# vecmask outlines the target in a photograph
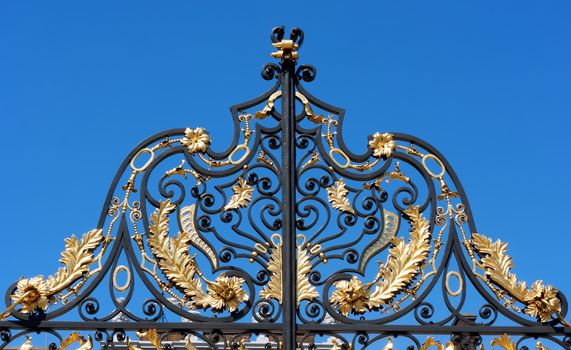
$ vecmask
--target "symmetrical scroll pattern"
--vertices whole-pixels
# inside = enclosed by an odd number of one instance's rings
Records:
[[[427,310],[433,306],[423,301],[434,287],[437,280],[445,278],[448,287],[450,275],[467,277],[479,290],[483,291],[477,280],[489,287],[495,297],[486,296],[485,311],[493,304],[494,314],[508,307],[517,312],[522,311],[544,323],[556,319],[564,323],[561,294],[553,287],[536,281],[530,290],[511,273],[511,258],[505,254],[505,244],[500,242],[492,243],[490,239],[475,232],[475,226],[467,208],[467,201],[453,172],[443,157],[427,144],[409,136],[384,132],[374,133],[365,144],[367,148],[365,154],[357,155],[346,149],[342,137],[343,111],[315,99],[299,85],[300,103],[314,105],[304,109],[314,111],[320,109],[328,117],[298,117],[300,133],[297,138],[300,160],[298,164],[298,189],[301,199],[297,208],[300,219],[298,229],[311,237],[306,244],[318,244],[323,254],[314,257],[312,280],[316,286],[323,286],[321,301],[314,301],[311,318],[305,318],[307,322],[322,322],[328,314],[339,322],[390,322],[405,314],[412,308]],[[408,242],[399,236],[401,217],[410,223]],[[334,260],[346,263],[336,274],[321,265]],[[377,269],[369,267],[371,259],[385,251],[389,252],[385,262],[379,261]],[[452,270],[444,277],[443,273],[453,261],[458,266],[474,266],[461,273]],[[461,287],[460,292],[444,293],[447,299],[460,295],[462,305],[467,288]],[[454,320],[462,319],[461,308],[449,305]],[[373,282],[362,282],[370,273]],[[422,311],[428,318],[432,312]],[[364,316],[348,318],[351,314]]]
[[[76,343],[84,350],[93,348],[93,337],[74,332],[65,337],[41,322],[59,321],[64,314],[78,315],[99,343],[123,342],[129,350],[142,348],[124,332],[138,330],[137,336],[159,350],[171,339],[184,342],[185,349],[210,348],[245,349],[255,335],[269,349],[293,348],[292,342],[307,350],[326,337],[331,349],[396,347],[388,327],[409,322],[425,327],[425,334],[441,333],[445,325],[456,335],[456,327],[494,327],[499,316],[526,327],[564,326],[543,335],[545,340],[569,348],[570,338],[558,339],[571,331],[566,320],[567,300],[556,288],[539,280],[529,287],[516,278],[506,244],[477,232],[466,196],[450,164],[432,146],[410,135],[376,131],[362,141],[361,154],[348,150],[343,139],[344,111],[315,98],[302,85],[315,79],[315,67],[296,64],[304,33],[295,28],[286,40],[283,27],[275,29],[271,38],[281,65],[267,64],[261,72],[265,80],[275,80],[275,85],[258,98],[232,107],[234,137],[223,151],[216,151],[222,144],[212,138],[206,128],[194,126],[162,132],[142,142],[125,158],[109,191],[97,227],[81,236],[67,238],[61,259],[62,267],[49,277],[22,278],[8,289],[2,320],[11,316],[24,331],[12,336],[8,321],[0,322],[1,348],[25,335],[24,350],[32,346],[27,332],[47,330],[58,339],[51,348],[64,349]],[[473,345],[482,341],[476,330],[445,343],[429,336],[422,342],[405,329],[399,333],[417,349],[450,349],[469,339]],[[526,338],[516,341],[498,333],[490,345],[515,350]],[[181,318],[192,325],[163,329],[160,321],[170,317]],[[444,313],[434,308],[434,300],[445,307]],[[286,322],[293,313],[293,325]],[[113,327],[101,324],[113,320]],[[134,328],[132,320],[144,326]],[[139,282],[146,288],[134,288]]]

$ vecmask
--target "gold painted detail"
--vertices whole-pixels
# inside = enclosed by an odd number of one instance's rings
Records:
[[[196,206],[194,204],[187,206],[183,207],[180,211],[180,221],[182,229],[189,238],[193,245],[199,249],[207,256],[214,268],[218,268],[218,260],[216,254],[212,248],[203,238],[195,228],[194,218]]]
[[[429,222],[420,214],[419,207],[409,207],[405,212],[411,224],[411,230],[408,244],[401,238],[394,238],[394,245],[389,251],[389,256],[386,264],[381,264],[377,275],[373,281],[365,284],[361,282],[357,276],[353,276],[350,281],[345,280],[334,282],[335,289],[332,294],[329,301],[341,313],[346,316],[350,313],[359,314],[363,313],[367,310],[373,310],[378,309],[384,305],[390,305],[391,300],[397,295],[403,292],[411,292],[407,288],[421,271],[422,267],[427,259],[431,248],[430,239]],[[374,285],[375,289],[371,290]]]
[[[499,337],[495,338],[491,341],[491,347],[498,346],[506,350],[517,350],[517,346],[516,345],[507,334],[504,334]]]
[[[66,349],[74,343],[78,342],[80,346],[77,350],[91,350],[93,347],[93,342],[91,337],[89,334],[86,338],[82,336],[77,332],[72,332],[68,337],[61,341],[60,346],[58,350],[64,350]]]
[[[500,336],[493,339],[492,338],[491,345],[492,347],[497,346],[498,346],[506,350],[517,350],[517,345],[511,338],[511,337],[506,334],[504,334]],[[548,348],[543,345],[541,341],[537,341],[536,344],[536,349],[539,350],[549,350]]]
[[[319,153],[319,152],[315,151],[317,152],[313,152],[312,155],[309,160],[306,161],[302,166],[300,171],[302,171],[308,167],[312,165],[320,160]]]
[[[156,350],[163,350],[161,343],[161,338],[159,334],[156,329],[151,328],[144,332],[137,332],[137,337],[141,340],[145,340],[149,342]],[[196,350],[196,347],[191,343],[189,335],[185,339],[184,348],[187,350]],[[131,341],[130,337],[127,337],[127,350],[140,350],[142,349],[134,345]]]
[[[160,336],[156,330],[157,329],[148,329],[147,331],[143,332],[136,332],[137,337],[141,340],[145,340],[150,342],[156,350],[162,350],[161,341]],[[127,337],[127,346],[128,350],[141,350],[141,348],[137,347],[131,343],[130,337]]]
[[[370,296],[370,290],[373,283],[363,284],[361,280],[357,276],[353,276],[350,280],[342,280],[334,283],[335,289],[330,298],[330,303],[335,306],[340,313],[346,316],[350,313],[361,314],[370,308],[368,304]]]
[[[319,297],[319,293],[316,291],[314,286],[309,282],[308,275],[311,271],[310,255],[307,248],[300,244],[297,248],[297,275],[296,281],[297,285],[296,289],[297,303],[298,307],[302,300],[306,300],[310,301],[314,299]]]
[[[200,128],[186,128],[184,137],[181,142],[187,148],[190,153],[204,153],[211,144],[211,138],[207,132],[204,128],[198,127]]]
[[[270,53],[272,57],[285,60],[298,60],[298,45],[292,40],[286,40],[284,39],[279,42],[271,44],[279,51]]]
[[[305,113],[307,116],[309,121],[310,121],[317,124],[324,124],[328,120],[321,115],[317,115],[313,110],[309,101],[306,96],[297,91],[296,91],[295,95],[297,99],[299,99],[302,104],[303,104]]]
[[[389,133],[375,133],[367,145],[373,150],[374,161],[368,160],[362,163],[353,163],[351,159],[347,153],[336,145],[336,139],[337,133],[336,129],[340,124],[331,114],[327,118],[320,116],[316,116],[310,119],[312,122],[323,124],[325,128],[325,133],[320,134],[324,138],[329,149],[329,161],[343,169],[352,169],[361,172],[370,170],[376,166],[381,160],[390,156],[397,145],[393,139],[393,135]],[[306,111],[308,119],[310,114]],[[336,158],[342,158],[342,162]]]
[[[181,163],[177,166],[176,167],[165,172],[165,175],[169,177],[172,176],[176,175],[180,175],[184,177],[186,179],[188,174],[190,174],[196,179],[196,183],[199,184],[208,180],[210,180],[210,177],[207,177],[200,174],[196,171],[192,169],[188,169],[184,168],[185,160],[181,160]]]
[[[462,276],[459,272],[455,271],[450,271],[446,274],[445,281],[445,288],[447,293],[451,296],[456,296],[460,295],[463,290],[463,278]],[[457,289],[456,290],[452,290],[450,285],[450,281],[451,277],[456,277],[457,280],[459,285]]]
[[[463,203],[452,204],[452,198],[458,198],[460,194],[449,187],[445,179],[447,170],[443,160],[431,153],[424,153],[416,149],[413,145],[407,146],[396,144],[395,149],[403,150],[409,154],[419,158],[426,173],[439,183],[440,192],[436,198],[440,201],[445,201],[445,206],[437,208],[436,224],[441,227],[434,242],[434,250],[431,262],[434,268],[434,261],[440,250],[444,231],[449,224],[455,225],[460,231],[463,244],[474,266],[474,271],[477,275],[507,307],[517,312],[523,312],[544,322],[557,318],[564,326],[571,326],[561,315],[561,302],[559,298],[557,289],[538,280],[528,289],[525,283],[517,280],[516,276],[511,271],[513,264],[512,259],[506,254],[507,244],[500,241],[493,243],[491,239],[476,233],[469,239],[464,225],[468,220]],[[525,305],[524,311],[514,303],[519,302]],[[477,273],[478,268],[485,270],[483,275]],[[429,167],[429,162],[435,164]]]
[[[250,122],[254,117],[248,113],[243,113],[238,116],[238,119],[243,126],[240,130],[243,136],[243,142],[236,145],[230,152],[226,158],[220,159],[214,159],[206,153],[211,144],[211,138],[207,131],[203,128],[186,128],[184,137],[179,139],[167,141],[166,145],[179,142],[186,147],[189,153],[196,156],[211,168],[223,167],[231,165],[237,165],[243,162],[249,156],[251,151],[249,145],[251,139],[254,132],[250,126]],[[199,182],[202,177],[195,172],[197,171],[182,169],[182,165],[167,172],[167,175],[178,174],[185,175],[190,172]]]
[[[45,279],[42,275],[26,279],[22,278],[18,281],[16,290],[11,296],[13,304],[6,310],[0,314],[0,319],[6,318],[12,310],[21,305],[20,313],[31,313],[37,308],[46,311],[50,303],[54,304],[65,297],[58,294],[69,288],[70,292],[77,293],[82,284],[82,282],[73,288],[70,288],[77,280],[89,277],[90,265],[95,262],[93,251],[103,242],[102,229],[95,229],[84,234],[79,241],[75,235],[65,239],[65,249],[61,254],[60,262],[65,265],[59,268],[57,272]]]
[[[233,276],[229,277],[224,274],[217,276],[214,282],[205,278],[200,271],[194,258],[190,256],[189,251],[191,238],[188,232],[180,232],[177,236],[170,238],[169,233],[169,214],[174,211],[176,205],[167,200],[160,202],[159,208],[152,214],[148,241],[160,269],[166,277],[186,298],[188,307],[206,309],[210,308],[217,313],[226,310],[233,312],[237,310],[239,304],[248,301],[248,296],[242,287],[245,281],[241,278]],[[203,291],[202,281],[206,284],[207,290]]]
[[[326,188],[328,199],[331,204],[333,208],[346,212],[353,214],[356,214],[350,203],[347,197],[348,191],[346,188],[346,185],[343,179],[341,179],[336,181],[333,185]]]
[[[228,210],[240,208],[245,207],[252,197],[253,191],[253,187],[247,183],[247,181],[240,177],[235,185],[232,187],[234,194],[230,199],[228,203],[224,208],[224,210]]]
[[[156,329],[149,329],[145,332],[138,332],[136,333],[139,338],[143,340],[144,339],[148,340],[155,348],[157,350],[161,350],[161,342],[160,337]]]
[[[268,263],[267,268],[271,274],[269,282],[260,293],[260,297],[267,300],[272,299],[276,299],[281,305],[282,299],[282,290],[283,286],[282,281],[282,245],[281,236],[275,233],[272,237],[272,243],[270,259]]]
[[[444,347],[441,342],[437,341],[433,338],[428,336],[426,340],[419,349],[420,350],[426,350],[432,347],[434,347],[438,350],[444,350]]]
[[[297,237],[302,239],[303,243],[297,246],[297,263],[296,286],[297,306],[301,301],[306,300],[310,301],[320,296],[314,286],[309,282],[308,275],[311,271],[311,254],[318,254],[320,250],[319,245],[310,250],[305,243],[305,238],[301,235]],[[260,297],[267,300],[272,299],[276,299],[281,305],[283,288],[282,275],[282,243],[281,238],[278,234],[272,235],[272,245],[270,259],[267,267],[271,274],[269,282],[260,293]]]
[[[489,238],[481,234],[473,233],[472,238],[473,245],[481,259],[475,263],[485,271],[484,276],[478,275],[485,282],[501,297],[506,293],[525,305],[524,312],[530,316],[537,318],[543,322],[550,321],[555,313],[559,317],[561,310],[561,301],[558,297],[558,291],[550,285],[544,285],[541,280],[535,281],[529,290],[524,281],[518,281],[515,274],[510,271],[514,265],[512,259],[507,253],[507,243],[498,240],[494,242]],[[500,287],[502,291],[497,290],[490,282]]]
[[[267,118],[271,113],[274,108],[275,100],[279,97],[281,96],[282,92],[281,90],[274,92],[268,99],[265,106],[264,105],[263,109],[255,113],[254,116],[257,119],[261,120]]]
[[[112,275],[112,279],[113,287],[118,291],[123,292],[127,290],[131,284],[131,280],[132,278],[131,273],[127,266],[123,265],[118,265],[114,270]],[[123,284],[119,284],[118,279],[118,275],[120,271],[124,271],[126,275],[126,280]]]
[[[383,229],[379,235],[372,244],[365,249],[362,255],[361,261],[359,265],[359,270],[363,271],[369,260],[378,253],[386,248],[396,236],[398,227],[399,227],[400,217],[396,214],[386,209],[383,209]]]
[[[372,137],[372,138],[369,142],[369,147],[373,152],[373,156],[378,158],[383,157],[390,157],[396,147],[396,143],[393,139],[393,135],[389,133],[382,133],[376,132]]]
[[[393,180],[397,180],[402,181],[406,183],[410,183],[410,178],[403,174],[400,168],[400,162],[396,162],[394,166],[394,170],[390,172],[384,174],[380,176],[373,182],[364,184],[363,187],[365,189],[371,189],[375,188],[381,191],[382,189],[381,184],[383,180],[387,183],[389,183]]]

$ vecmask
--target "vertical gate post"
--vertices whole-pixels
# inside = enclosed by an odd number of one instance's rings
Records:
[[[295,111],[295,67],[296,63],[294,57],[286,53],[282,59],[281,65],[283,77],[282,90],[282,117],[281,121],[282,133],[282,158],[283,210],[283,256],[284,260],[282,265],[283,291],[283,320],[282,341],[284,350],[293,350],[297,348],[296,341],[296,311],[297,307],[296,296],[296,228],[295,224],[296,186],[296,172]],[[291,45],[296,45],[292,41]]]

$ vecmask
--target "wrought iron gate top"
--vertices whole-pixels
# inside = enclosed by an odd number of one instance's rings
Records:
[[[329,349],[411,347],[444,349],[442,336],[453,336],[446,348],[476,348],[488,334],[495,345],[511,350],[519,348],[532,338],[542,338],[536,347],[555,346],[570,348],[571,329],[564,318],[568,310],[567,299],[556,288],[539,280],[529,285],[516,278],[506,244],[478,232],[464,191],[450,164],[435,148],[418,138],[398,133],[374,132],[357,153],[348,149],[343,140],[344,111],[312,96],[301,83],[313,81],[317,72],[312,65],[296,65],[305,34],[295,27],[288,36],[283,27],[273,29],[271,38],[279,64],[265,64],[261,77],[275,83],[267,92],[252,100],[231,107],[235,135],[225,151],[215,151],[208,131],[201,127],[167,130],[142,141],[125,159],[111,185],[96,228],[79,237],[67,237],[61,259],[62,267],[52,275],[23,278],[8,288],[0,324],[1,349],[36,331],[54,337],[50,349],[64,349],[77,342],[82,350],[92,349],[94,339],[104,347],[137,349],[132,331],[158,350],[184,338],[185,349],[208,348]],[[30,350],[33,338],[28,337],[21,349]]]

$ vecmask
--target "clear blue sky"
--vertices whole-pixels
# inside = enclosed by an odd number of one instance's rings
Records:
[[[280,2],[102,1],[4,1],[0,3],[0,146],[3,151],[1,165],[0,233],[2,240],[0,286],[7,286],[20,276],[54,273],[65,236],[94,228],[108,187],[121,160],[138,141],[156,132],[174,127],[205,126],[212,133],[215,149],[225,149],[230,126],[229,106],[258,95],[270,86],[258,75],[263,63],[270,61],[269,32],[274,25],[301,26],[306,35],[299,61],[317,66],[317,79],[307,87],[317,96],[347,110],[345,133],[349,146],[361,150],[367,135],[377,130],[405,132],[428,140],[446,155],[465,185],[480,232],[506,240],[517,265],[518,276],[527,281],[543,278],[571,296],[569,272],[571,189],[570,179],[571,83],[571,1],[516,1],[371,1],[347,7],[347,2]]]

